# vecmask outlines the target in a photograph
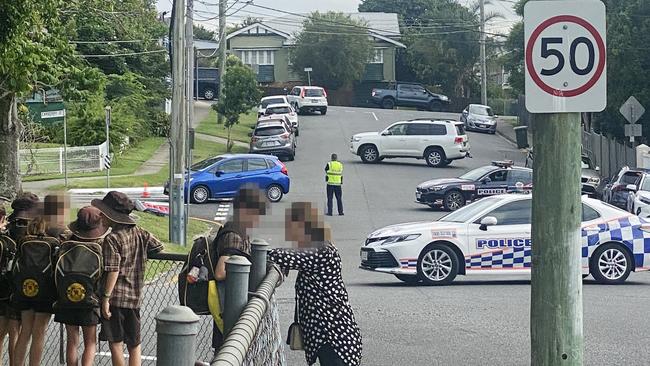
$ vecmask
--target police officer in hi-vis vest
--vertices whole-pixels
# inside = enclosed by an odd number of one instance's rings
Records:
[[[342,196],[343,164],[337,160],[337,154],[331,154],[331,160],[325,167],[327,187],[327,210],[326,215],[331,216],[332,214],[332,200],[334,194],[336,197],[338,211],[339,215],[344,215],[343,210]]]

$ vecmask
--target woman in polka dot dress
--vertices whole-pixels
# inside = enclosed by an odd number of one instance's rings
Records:
[[[322,366],[359,366],[362,353],[362,341],[360,332],[353,313],[341,275],[341,259],[337,249],[330,241],[330,234],[316,208],[306,202],[296,202],[288,209],[285,225],[286,239],[296,245],[298,249],[274,249],[269,252],[269,260],[277,264],[285,270],[298,270],[295,286],[298,311],[298,322],[302,331],[307,364],[312,365],[318,360]]]

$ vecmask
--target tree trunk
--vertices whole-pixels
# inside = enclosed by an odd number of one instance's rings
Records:
[[[228,133],[226,150],[229,154],[231,152],[233,144],[232,142],[231,135],[231,126],[229,126],[228,129]]]
[[[21,180],[19,168],[19,157],[18,153],[20,130],[20,123],[18,119],[16,99],[14,94],[10,94],[0,99],[0,147],[0,186],[0,196],[13,199],[21,190]]]

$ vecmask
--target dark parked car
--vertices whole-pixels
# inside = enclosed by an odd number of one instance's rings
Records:
[[[219,73],[218,68],[195,68],[195,80],[193,88],[195,96],[197,93],[197,85],[198,87],[198,97],[208,100],[213,100],[218,96],[219,84]]]
[[[514,192],[530,193],[532,188],[532,169],[513,166],[512,161],[496,161],[490,166],[484,166],[470,171],[456,178],[444,178],[427,181],[418,185],[416,189],[416,202],[427,205],[433,208],[441,206],[446,210],[453,211],[462,207],[467,203],[484,197]]]
[[[390,83],[386,88],[376,88],[371,90],[371,101],[376,104],[385,109],[391,109],[396,106],[415,107],[422,110],[438,111],[445,110],[449,104],[449,97],[434,93],[428,90],[423,86],[419,84],[409,83],[398,83]]]
[[[192,203],[204,203],[211,199],[230,198],[234,196],[242,185],[253,184],[265,191],[268,199],[272,202],[279,202],[285,194],[289,193],[290,183],[286,166],[275,157],[268,155],[238,154],[226,154],[206,159],[192,165],[189,177],[186,181],[185,196],[189,193]],[[164,193],[168,195],[169,181],[164,186]]]
[[[624,210],[627,210],[628,206],[628,198],[631,193],[637,190],[643,173],[650,173],[650,170],[634,168],[630,168],[626,166],[621,169],[617,174],[604,188],[602,196],[602,200],[607,203],[611,204]]]

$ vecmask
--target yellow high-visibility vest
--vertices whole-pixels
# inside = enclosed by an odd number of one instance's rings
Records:
[[[342,183],[343,164],[338,161],[331,161],[327,164],[329,168],[327,172],[327,184],[332,185],[341,185]]]

